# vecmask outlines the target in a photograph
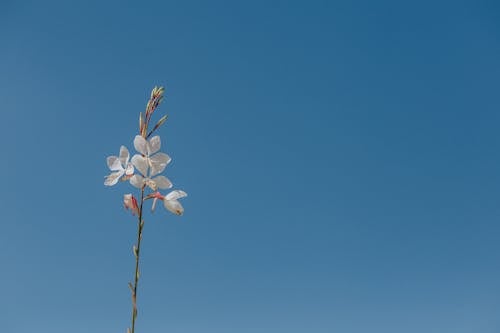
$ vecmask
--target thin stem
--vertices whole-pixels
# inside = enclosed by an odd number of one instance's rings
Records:
[[[144,224],[142,217],[144,197],[144,185],[141,190],[141,201],[139,210],[138,215],[138,224],[137,241],[137,245],[134,251],[134,255],[136,259],[135,268],[135,272],[134,283],[132,293],[132,306],[133,304],[132,312],[132,316],[131,333],[134,333],[135,326],[135,322],[137,315],[137,291],[139,276],[139,266],[140,250],[140,246],[142,238],[142,231]]]

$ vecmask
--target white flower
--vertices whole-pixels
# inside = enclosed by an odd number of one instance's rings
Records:
[[[162,176],[152,177],[164,171],[165,168],[171,159],[167,154],[159,152],[161,144],[160,137],[156,136],[147,141],[142,136],[137,135],[134,140],[134,148],[143,155],[136,154],[132,158],[132,162],[142,175],[136,174],[130,179],[130,183],[137,188],[141,188],[145,185],[149,186],[155,192],[158,188],[167,189],[172,187],[172,183],[166,177]]]
[[[175,190],[164,196],[157,192],[152,194],[151,198],[154,198],[152,209],[153,211],[156,205],[156,201],[159,199],[163,201],[165,208],[171,212],[177,215],[183,215],[184,210],[178,199],[182,198],[187,196],[187,193],[181,190]]]
[[[165,168],[171,159],[166,153],[158,153],[161,146],[160,136],[154,136],[148,141],[138,134],[134,140],[134,146],[136,150],[142,154],[142,155],[137,154],[132,157],[132,163],[141,173],[144,177],[152,177],[164,171]],[[148,176],[148,171],[150,172]]]
[[[109,175],[105,177],[104,185],[109,186],[115,185],[123,175],[129,176],[133,174],[134,170],[133,164],[129,162],[129,151],[125,146],[121,146],[120,151],[119,157],[115,156],[109,156],[107,159],[107,164],[111,171],[115,171]]]
[[[182,215],[184,211],[183,207],[177,199],[178,199],[188,196],[186,195],[188,194],[181,190],[174,190],[165,196],[163,200],[164,205],[166,209],[177,215]]]

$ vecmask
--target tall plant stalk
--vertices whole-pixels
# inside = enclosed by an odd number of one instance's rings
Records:
[[[130,159],[129,151],[125,146],[121,146],[119,156],[111,156],[107,157],[107,163],[112,173],[105,177],[104,185],[109,186],[115,185],[119,182],[130,181],[130,184],[140,190],[140,205],[132,194],[125,194],[123,200],[125,207],[131,210],[132,214],[137,215],[138,220],[137,239],[133,247],[133,251],[135,258],[135,270],[134,283],[128,282],[132,295],[132,311],[131,328],[127,328],[127,333],[135,333],[135,326],[137,315],[137,295],[140,272],[140,250],[144,225],[143,212],[144,202],[149,199],[153,199],[153,211],[157,200],[161,200],[165,208],[176,215],[183,215],[184,209],[178,199],[188,196],[183,190],[174,190],[164,196],[158,191],[168,189],[173,186],[169,179],[161,174],[171,160],[170,156],[160,151],[161,141],[158,135],[152,137],[150,136],[165,123],[167,116],[162,116],[151,130],[149,126],[152,115],[163,99],[164,87],[155,87],[152,91],[144,113],[139,114],[139,135],[135,136],[133,143],[138,153]],[[152,190],[145,196],[145,189]]]
[[[144,225],[144,221],[142,216],[144,199],[144,185],[141,190],[141,196],[139,209],[138,214],[138,228],[136,246],[133,247],[133,250],[135,258],[135,267],[134,284],[132,290],[132,310],[131,329],[131,333],[135,333],[135,322],[137,315],[137,291],[140,273],[139,272],[140,252],[140,248],[142,237],[142,232]]]

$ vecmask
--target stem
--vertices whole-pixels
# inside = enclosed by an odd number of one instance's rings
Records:
[[[144,223],[142,217],[144,197],[144,185],[141,190],[141,201],[139,210],[138,215],[138,221],[137,244],[135,252],[134,250],[134,255],[136,259],[135,268],[135,272],[134,283],[132,293],[132,318],[131,333],[134,333],[135,326],[135,322],[137,315],[137,291],[139,275],[139,266],[140,250],[140,246],[142,238],[142,231]]]

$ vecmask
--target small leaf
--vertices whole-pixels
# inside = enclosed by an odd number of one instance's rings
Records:
[[[130,282],[128,282],[128,285],[132,293],[134,293],[134,289],[132,283]]]
[[[134,244],[133,246],[133,252],[135,257],[137,258],[138,257],[138,253],[137,248]]]

